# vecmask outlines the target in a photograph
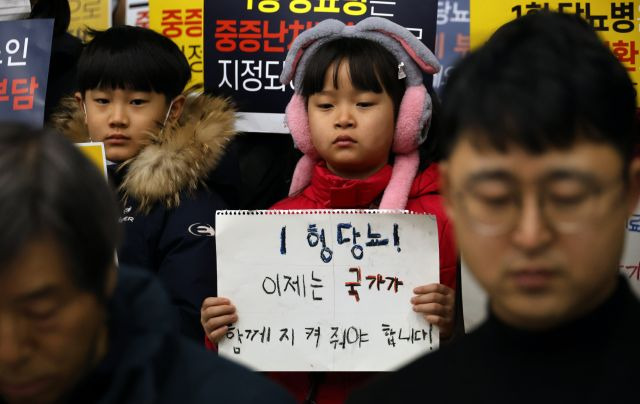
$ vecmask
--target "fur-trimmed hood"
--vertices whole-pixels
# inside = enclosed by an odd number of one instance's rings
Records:
[[[125,199],[131,197],[139,203],[139,210],[148,211],[154,203],[162,202],[167,208],[177,207],[180,202],[180,192],[192,192],[207,179],[208,175],[215,169],[224,153],[226,144],[235,136],[235,110],[227,99],[205,95],[196,89],[185,92],[186,100],[181,117],[176,123],[169,124],[157,133],[150,134],[149,143],[138,155],[123,163],[119,168],[127,170],[119,189],[123,194]],[[83,112],[74,98],[70,97],[62,100],[59,110],[51,117],[51,124],[74,142],[90,142]]]

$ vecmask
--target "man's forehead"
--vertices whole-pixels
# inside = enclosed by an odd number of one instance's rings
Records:
[[[4,298],[14,301],[42,297],[61,293],[65,290],[75,288],[70,268],[64,256],[57,243],[39,240],[27,244],[16,257],[0,269],[0,295]]]
[[[463,138],[455,145],[448,159],[449,171],[451,175],[478,175],[483,172],[492,173],[520,178],[537,178],[550,175],[555,172],[576,172],[605,177],[618,174],[622,168],[622,158],[614,148],[606,144],[583,141],[577,142],[572,146],[565,149],[551,148],[542,152],[536,153],[531,152],[516,144],[508,144],[504,150],[499,150],[486,143],[477,144],[468,139]]]

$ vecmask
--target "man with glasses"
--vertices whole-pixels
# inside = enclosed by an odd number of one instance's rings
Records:
[[[632,157],[635,127],[636,93],[627,72],[586,22],[574,16],[551,13],[538,13],[525,16],[501,27],[488,42],[461,62],[448,82],[443,105],[443,128],[448,137],[447,160],[441,167],[442,189],[463,258],[489,297],[490,317],[477,330],[435,353],[424,357],[353,396],[352,402],[409,402],[418,398],[439,403],[623,402],[637,395],[636,382],[640,365],[640,303],[617,271],[624,244],[625,224],[636,205],[640,190],[640,159]]]

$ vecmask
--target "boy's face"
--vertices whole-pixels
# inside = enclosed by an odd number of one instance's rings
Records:
[[[105,354],[107,347],[107,332],[105,308],[92,293],[79,289],[73,280],[67,262],[56,242],[49,237],[29,242],[9,265],[0,269],[0,401],[11,403],[58,403],[62,396],[69,391],[90,371]]]
[[[158,132],[165,119],[169,106],[164,95],[158,93],[120,89],[95,89],[85,91],[84,101],[86,108],[86,122],[91,141],[104,142],[106,158],[114,162],[122,162],[136,156],[148,143],[149,133]]]
[[[366,178],[387,164],[395,130],[393,101],[386,92],[378,93],[358,90],[352,86],[349,74],[348,63],[344,62],[338,66],[338,90],[333,85],[333,68],[329,68],[325,75],[323,90],[310,96],[308,100],[308,111],[311,139],[314,146],[331,171],[339,176],[347,178]]]
[[[463,136],[454,149],[448,162],[442,165],[442,185],[447,211],[454,224],[457,241],[463,257],[472,272],[489,295],[492,310],[500,319],[513,326],[524,329],[548,329],[576,318],[589,311],[606,299],[615,287],[624,240],[625,225],[637,202],[640,174],[640,160],[633,161],[630,168],[631,184],[627,183],[623,173],[623,162],[618,152],[610,146],[582,140],[567,150],[551,150],[539,155],[533,155],[513,145],[504,154],[488,146],[478,150]]]

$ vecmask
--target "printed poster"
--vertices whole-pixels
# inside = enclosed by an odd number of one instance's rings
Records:
[[[85,143],[76,143],[76,145],[83,153],[86,157],[90,159],[103,174],[106,180],[108,178],[107,163],[104,146],[103,142],[89,142]]]
[[[136,26],[145,28],[149,28],[149,1],[133,0],[126,0],[126,11],[125,24],[132,26]]]
[[[88,39],[86,29],[90,28],[98,30],[107,30],[112,24],[112,0],[69,0],[69,4],[71,12],[71,19],[68,31],[73,35],[79,38],[85,43]]]
[[[640,49],[640,0],[627,1],[619,0],[575,1],[553,0],[543,1],[503,0],[490,3],[492,7],[487,7],[487,2],[482,0],[471,0],[471,13],[473,17],[470,22],[471,42],[472,49],[480,45],[500,26],[507,22],[523,15],[545,9],[580,15],[591,24],[594,29],[598,33],[627,70],[636,87],[638,104],[640,104],[640,91],[637,86],[640,79],[640,68],[638,64]]]
[[[469,24],[470,20],[469,4],[469,0],[445,0],[443,1],[438,1],[437,18],[437,30],[435,42],[435,55],[441,63],[441,71],[434,75],[433,80],[433,87],[440,95],[454,66],[457,61],[468,53],[470,46]]]
[[[186,57],[191,68],[192,77],[187,87],[203,83],[203,1],[199,0],[183,0],[179,1],[171,0],[151,0],[149,7],[149,28],[173,40],[180,48]],[[229,2],[217,1],[226,8],[231,8],[235,2]]]
[[[36,127],[43,127],[44,112],[51,48],[53,25],[53,19],[33,19],[27,20],[4,21],[0,22],[0,120],[24,122]]]
[[[292,87],[280,84],[279,78],[288,49],[293,40],[303,31],[328,18],[338,19],[346,23],[354,23],[371,16],[384,17],[407,28],[426,44],[433,52],[436,26],[437,1],[411,0],[396,1],[356,0],[348,1],[326,0],[242,0],[231,2],[215,0],[205,0],[205,41],[204,80],[206,89],[214,93],[232,96],[241,112],[237,126],[239,130],[251,132],[289,133],[284,124],[283,112],[293,92]],[[430,86],[432,78],[425,76],[425,85]]]

